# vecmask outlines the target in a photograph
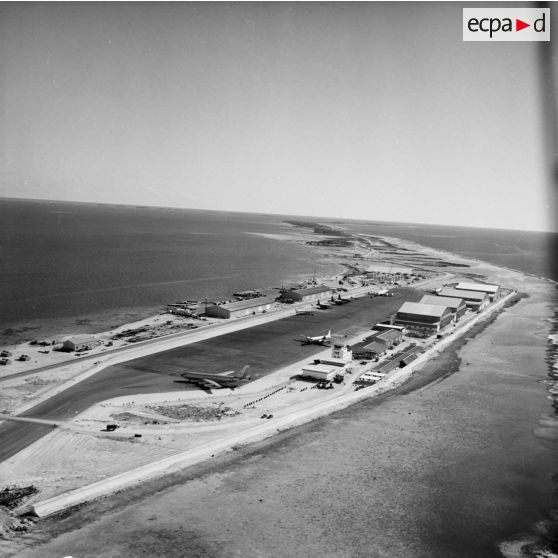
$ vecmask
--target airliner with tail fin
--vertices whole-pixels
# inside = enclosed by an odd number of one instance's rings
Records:
[[[185,380],[186,382],[193,383],[204,389],[209,389],[228,388],[233,389],[245,382],[249,381],[252,378],[245,373],[249,366],[250,365],[246,365],[239,371],[229,371],[220,373],[212,374],[197,372],[187,372],[181,375]]]

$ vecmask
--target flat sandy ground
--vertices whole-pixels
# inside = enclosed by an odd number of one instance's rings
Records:
[[[558,460],[557,425],[548,396],[547,336],[555,304],[555,287],[544,281],[487,265],[476,268],[495,281],[530,295],[507,309],[480,334],[466,336],[456,352],[448,351],[416,373],[410,383],[390,394],[363,403],[180,473],[88,505],[65,518],[44,520],[17,544],[20,558],[60,556],[117,558],[126,556],[205,557],[247,556],[252,557],[477,557],[502,556],[497,545],[507,543],[507,556],[512,556],[509,542],[516,537],[526,541],[545,530],[547,513],[558,504],[553,499]],[[23,550],[21,545],[44,541],[36,547]]]

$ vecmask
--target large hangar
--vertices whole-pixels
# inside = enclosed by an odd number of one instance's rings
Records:
[[[465,302],[468,308],[477,311],[483,310],[490,302],[489,295],[484,292],[461,290],[450,288],[442,288],[438,294],[439,297],[462,298]]]
[[[268,311],[271,307],[274,301],[274,299],[270,297],[259,297],[241,301],[209,306],[205,309],[205,314],[210,317],[214,317],[227,319],[251,315]]]
[[[501,293],[501,288],[497,285],[486,284],[478,283],[460,282],[454,287],[458,290],[474,291],[488,294],[490,301],[492,301],[499,298]]]
[[[409,302],[405,302],[398,311],[395,317],[395,324],[405,326],[408,331],[420,336],[427,336],[438,332],[453,321],[453,314],[451,309],[445,306],[425,304]]]
[[[424,304],[430,304],[444,306],[450,308],[454,316],[454,320],[457,321],[461,318],[466,311],[467,307],[465,302],[462,298],[446,297],[442,297],[430,295],[426,295],[422,297],[419,303]]]
[[[321,286],[311,287],[301,289],[283,290],[281,297],[284,300],[292,300],[298,302],[313,302],[332,297],[334,293],[332,288],[322,285]]]

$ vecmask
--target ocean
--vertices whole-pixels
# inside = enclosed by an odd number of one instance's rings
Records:
[[[556,444],[534,435],[553,412],[543,382],[547,367],[545,356],[548,320],[510,310],[511,320],[497,320],[493,339],[481,335],[460,353],[461,366],[451,377],[405,395],[391,395],[381,402],[371,400],[291,432],[233,463],[208,481],[219,485],[208,491],[203,483],[183,482],[148,503],[137,504],[142,545],[145,526],[140,511],[158,504],[161,521],[150,521],[150,530],[172,547],[166,555],[179,555],[191,541],[190,531],[183,533],[185,523],[200,540],[221,543],[224,550],[206,556],[255,555],[244,530],[248,523],[255,543],[275,549],[273,555],[291,556],[295,542],[311,556],[394,556],[439,557],[501,556],[497,544],[530,529],[553,504],[550,473],[555,472]],[[0,330],[9,341],[51,330],[92,331],[161,309],[168,302],[184,298],[229,297],[233,290],[279,286],[283,282],[338,271],[316,257],[314,249],[261,236],[288,232],[283,222],[290,217],[171,209],[35,201],[1,200],[0,205],[1,238]],[[397,237],[558,281],[555,254],[557,234],[470,228],[320,219],[362,233]],[[137,539],[128,532],[116,537],[112,516],[106,516],[110,525],[102,533],[113,542]],[[512,351],[525,373],[503,365]],[[135,507],[120,510],[123,528]],[[516,329],[515,323],[527,325],[529,337]]]
[[[289,232],[283,221],[301,217],[80,203],[0,199],[0,273],[0,344],[10,344],[49,334],[95,332],[151,315],[161,310],[166,303],[187,299],[228,299],[234,291],[255,288],[271,290],[286,283],[339,272],[339,267],[319,258],[313,249],[260,235]],[[558,234],[442,226],[318,219],[337,223],[355,232],[392,236],[558,280],[557,261],[549,256],[558,244]]]
[[[229,299],[234,291],[256,288],[271,289],[290,281],[338,272],[340,267],[319,260],[311,249],[259,235],[285,232],[281,219],[264,215],[39,201],[1,200],[0,273],[0,343],[11,343],[49,333],[95,332],[154,314],[168,303],[186,299]]]

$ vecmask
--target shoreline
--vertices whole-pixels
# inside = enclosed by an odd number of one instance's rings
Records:
[[[92,335],[104,338],[122,330],[141,326],[147,324],[154,325],[157,319],[164,315],[169,320],[173,317],[162,308],[166,305],[162,304],[137,312],[141,307],[122,307],[101,311],[108,316],[99,320],[114,325],[101,329],[97,328],[93,331],[84,324],[71,332],[60,331],[59,326],[43,326],[46,331],[40,333],[40,337],[61,339],[77,335]],[[558,281],[551,278],[520,270],[516,268],[492,264],[480,259],[453,253],[445,250],[418,244],[417,242],[383,235],[371,235],[400,247],[410,247],[424,253],[430,253],[459,260],[473,262],[480,265],[488,265],[548,282],[558,288]],[[252,232],[246,234],[273,239],[279,242],[290,242],[310,248],[307,244],[308,240],[321,240],[323,236],[306,232],[292,231],[298,227],[292,223],[282,222],[289,227],[289,232],[280,234]],[[338,257],[330,264],[338,269],[337,275],[324,275],[317,278],[318,282],[331,282],[335,278],[351,270],[350,264]],[[20,353],[35,336],[31,333],[25,334],[26,339],[15,342],[0,343],[0,350],[7,350]],[[74,320],[88,322],[97,320],[97,314],[90,313],[83,316],[73,315],[55,319],[54,321],[63,320]],[[328,260],[337,256],[323,247],[313,246],[315,252],[323,252]],[[303,280],[301,274],[297,273],[283,283],[299,283]],[[25,328],[26,324],[22,323],[8,324],[7,329],[21,327]],[[119,321],[118,316],[122,315],[135,315],[133,320],[122,321],[124,316]],[[272,292],[277,286],[260,287],[263,292]],[[0,367],[0,379],[8,371],[4,367]],[[348,232],[349,236],[360,236],[363,234]],[[37,329],[32,324],[28,330]],[[27,368],[19,367],[18,372]],[[41,318],[41,322],[49,321]],[[212,323],[217,319],[209,320]]]
[[[278,417],[271,423],[265,422],[261,425],[243,431],[233,436],[229,434],[222,438],[187,451],[85,486],[52,497],[32,504],[33,513],[40,517],[54,515],[86,502],[130,487],[204,462],[208,459],[233,450],[260,442],[281,432],[304,425],[343,410],[360,402],[390,394],[405,384],[417,369],[426,365],[431,359],[435,359],[455,343],[468,342],[462,337],[469,331],[476,328],[481,332],[513,301],[517,294],[513,292],[500,300],[486,313],[479,314],[420,355],[418,359],[406,367],[393,372],[383,380],[374,385],[361,390],[343,394],[342,399],[338,398],[295,412],[294,416]],[[134,406],[143,396],[118,397],[119,402],[109,400],[96,405],[78,416],[73,421],[88,421],[87,415],[95,415],[95,408],[115,405],[119,407],[126,406],[131,399]],[[143,397],[146,401],[159,402],[164,398],[172,400],[187,401],[198,399],[208,399],[199,392],[185,395],[164,393]],[[263,391],[248,391],[256,387],[249,384],[237,390],[252,393],[256,397]],[[100,422],[106,422],[108,418],[102,417]]]
[[[103,362],[111,358],[109,353],[115,349],[129,347],[133,355],[133,346],[123,338],[116,340],[113,336],[126,330],[147,327],[148,333],[147,339],[160,340],[162,344],[174,334],[178,335],[187,326],[194,326],[198,332],[224,322],[217,318],[205,318],[201,321],[173,315],[162,311],[145,319],[126,323],[107,331],[91,333],[100,342],[98,346],[86,353],[87,357],[82,360],[95,363],[91,366],[76,361],[74,354],[57,352],[48,347],[35,346],[30,348],[28,341],[20,344],[0,346],[0,350],[7,350],[13,354],[11,365],[0,367],[0,382],[7,382],[12,376],[16,387],[22,375],[27,375],[27,382],[34,382],[33,389],[28,385],[26,400],[15,406],[11,402],[13,398],[12,393],[0,397],[0,410],[11,412],[19,412],[32,406],[34,402],[43,400],[61,389],[60,382],[75,382],[76,377],[83,379],[96,372],[95,365],[99,364],[104,368]],[[362,257],[368,255],[368,247],[356,246],[339,250],[314,245],[314,251],[327,257],[339,269],[344,270],[344,275],[351,275],[351,265],[347,263],[348,255],[359,253]],[[294,231],[295,225],[285,223],[289,232],[283,235],[283,242],[293,242],[299,245],[312,241],[323,239],[324,235],[307,232]],[[315,280],[319,283],[336,287],[342,274],[322,276]],[[46,374],[41,370],[42,366],[62,366],[62,375]],[[348,294],[357,296],[375,288],[371,287],[362,289],[350,289]],[[57,334],[52,336],[58,345],[64,339],[75,334]],[[22,354],[28,354],[30,358],[29,362],[17,362],[16,357]],[[412,285],[418,287],[428,284],[431,279],[427,278]],[[287,312],[284,305],[276,303],[273,310]],[[43,381],[59,384],[56,386],[41,388]],[[296,304],[290,308],[305,308],[306,304]],[[35,380],[33,369],[41,376]],[[41,354],[41,350],[50,351],[48,355]],[[443,271],[437,277],[444,277]],[[95,356],[101,360],[97,364]],[[229,322],[236,322],[238,318]],[[153,336],[149,337],[151,331]]]
[[[44,529],[54,528],[56,532],[72,532],[69,542],[64,543],[64,539],[54,539],[49,547],[53,553],[68,553],[72,547],[76,553],[91,540],[89,533],[95,533],[102,543],[107,544],[98,529],[105,529],[117,518],[127,526],[131,520],[125,521],[124,517],[136,517],[137,510],[144,508],[143,500],[148,499],[150,508],[157,517],[154,524],[164,521],[172,526],[172,519],[163,511],[162,504],[166,508],[177,508],[177,503],[172,495],[176,494],[182,500],[186,499],[192,506],[196,506],[197,498],[206,492],[195,488],[202,487],[209,483],[214,486],[218,496],[223,490],[222,483],[213,479],[229,475],[239,467],[253,469],[267,453],[269,457],[279,452],[279,456],[290,447],[297,446],[299,437],[308,438],[310,432],[322,432],[324,428],[330,429],[331,420],[335,423],[347,416],[362,415],[363,409],[376,408],[379,414],[386,405],[394,405],[393,393],[387,393],[380,399],[388,398],[384,401],[374,398],[336,413],[330,420],[326,418],[280,433],[276,436],[230,453],[222,455],[188,469],[172,473],[168,476],[149,481],[145,484],[132,487],[107,499],[103,499],[90,503],[86,507],[60,517],[45,520]],[[208,514],[215,513],[212,498],[207,502]],[[22,558],[40,556],[30,549],[28,553],[22,554]],[[92,524],[93,518],[104,517],[96,531],[97,520]],[[430,391],[444,385],[445,380],[435,386],[428,386]],[[234,548],[238,548],[239,541],[234,540]],[[203,521],[206,516],[205,512],[200,512]],[[86,542],[79,542],[76,536],[81,537]],[[200,476],[204,479],[201,484],[197,480]],[[36,551],[41,552],[42,546],[38,546]],[[188,497],[181,495],[184,491],[188,493]],[[466,346],[474,341],[466,340]],[[258,483],[255,489],[262,490]],[[460,374],[454,374],[453,378],[458,378]],[[241,495],[239,505],[244,501]],[[88,527],[83,531],[84,522]],[[260,466],[265,467],[265,459]],[[80,528],[79,535],[74,530]],[[477,335],[475,339],[484,339]],[[240,459],[243,465],[238,465]],[[171,553],[167,556],[176,556]],[[256,522],[255,528],[259,528]]]
[[[44,338],[58,338],[66,336],[87,334],[102,335],[108,332],[132,326],[150,320],[161,314],[166,303],[148,306],[136,306],[116,307],[96,312],[63,316],[52,319],[43,318],[6,324],[2,329],[16,329],[27,330],[17,334],[21,339],[10,340],[5,336],[1,336],[0,348],[17,349],[16,347],[24,345],[37,336]],[[279,242],[291,242],[307,248],[314,254],[324,251],[327,260],[333,256],[322,247],[307,245],[307,241],[320,240],[324,236],[306,231],[300,232],[295,225],[282,220],[281,224],[286,227],[285,232],[279,234],[255,232],[247,232],[246,234],[273,239]],[[451,252],[443,249],[422,245],[415,241],[384,235],[377,235],[366,233],[353,233],[341,223],[341,230],[348,230],[349,235],[373,236],[402,246],[407,244],[422,251],[429,251],[447,257],[466,260],[480,264],[487,262],[478,258]],[[517,268],[496,264],[490,264],[500,268],[546,281],[558,287],[558,281],[546,276],[528,272]],[[335,260],[331,265],[337,267],[337,276],[347,270],[347,262]],[[91,322],[100,324],[92,329],[85,323],[72,327],[68,325],[60,327],[59,323],[78,322]],[[303,276],[299,272],[282,281],[285,283],[302,281]],[[250,287],[251,288],[260,288],[264,291],[272,291],[275,287],[271,285],[266,286]],[[0,366],[0,377],[4,370]],[[329,272],[324,278],[332,277]],[[321,224],[318,219],[315,224]],[[130,314],[134,318],[129,320]],[[39,333],[32,333],[38,329]]]
[[[505,271],[504,275],[506,275],[510,273],[516,274],[522,276],[527,276],[526,274],[522,273],[518,273],[512,270],[507,269],[496,266],[491,265],[493,264],[488,264],[479,260],[479,261],[482,265],[482,267],[491,270],[489,269],[495,270],[493,269],[499,270],[499,272]],[[464,261],[472,261],[459,256],[455,258],[455,255],[452,255],[454,258],[459,260]],[[432,252],[436,252],[440,253],[440,251],[435,251],[434,249],[430,249],[426,247],[427,250],[432,250]],[[404,245],[407,241],[403,241],[398,245]],[[487,324],[483,325],[483,329],[490,323],[489,321]],[[538,278],[538,280],[543,280],[543,281],[547,278]],[[415,247],[420,246],[415,243],[411,243],[415,245]],[[469,341],[464,339],[465,343]],[[457,340],[453,342],[459,342],[459,340]],[[457,349],[456,352],[457,352],[461,349]],[[325,414],[329,414],[329,411],[328,413]],[[365,391],[367,390],[362,390]]]
[[[166,305],[175,301],[170,299],[157,304],[134,306],[118,306],[94,312],[70,314],[53,318],[39,318],[7,323],[1,326],[0,331],[14,330],[16,338],[12,333],[5,334],[0,332],[0,349],[16,350],[36,338],[48,339],[79,335],[104,335],[112,331],[124,329],[143,322],[149,322],[159,315],[166,315],[165,310]],[[242,286],[243,290],[259,289],[263,292],[273,295],[281,284],[297,284],[312,276],[312,265],[309,265],[307,272],[293,271],[285,277],[279,278],[274,285],[249,284]],[[304,241],[310,239],[319,239],[320,235],[294,235],[290,234],[278,235],[255,232],[245,232],[245,234],[271,239],[279,243],[290,242],[306,249],[309,259],[317,253]],[[327,280],[341,275],[347,271],[345,264],[335,260],[331,261],[328,255],[324,264],[328,269],[320,277]],[[226,293],[209,293],[208,299],[219,299],[232,297],[232,292],[228,288]],[[187,292],[181,299],[190,296]],[[0,376],[3,370],[0,366]],[[195,279],[196,283],[202,279]]]

